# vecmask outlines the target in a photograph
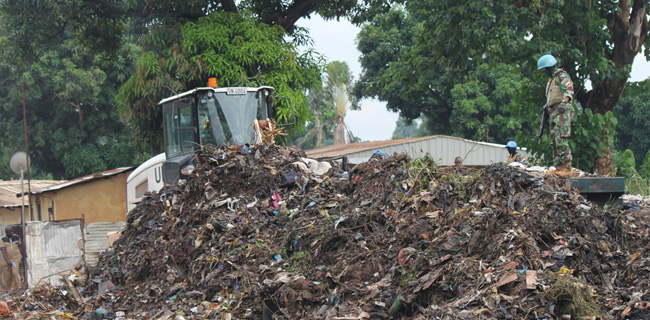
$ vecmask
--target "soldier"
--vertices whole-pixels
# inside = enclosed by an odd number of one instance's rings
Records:
[[[556,67],[557,61],[552,55],[548,54],[539,58],[538,63],[538,70],[543,70],[548,74],[550,78],[547,83],[546,90],[547,104],[549,119],[549,128],[551,143],[554,149],[554,153],[553,164],[557,167],[553,173],[564,177],[571,176],[572,156],[568,141],[571,135],[571,123],[573,118],[574,108],[572,103],[573,99],[574,89],[572,81],[567,72]]]
[[[517,162],[526,165],[528,165],[527,159],[517,152],[517,146],[516,142],[511,140],[506,145],[506,149],[508,152],[508,158],[506,162],[508,164],[512,163],[513,162]]]

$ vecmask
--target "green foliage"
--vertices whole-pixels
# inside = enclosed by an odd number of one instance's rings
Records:
[[[0,52],[3,57],[11,58],[13,65],[24,65],[26,70],[33,64],[39,64],[44,52],[55,51],[64,40],[73,39],[86,54],[104,55],[114,62],[115,69],[100,69],[105,73],[117,73],[108,77],[117,81],[103,84],[100,95],[108,101],[118,94],[108,92],[120,87],[118,98],[121,114],[127,120],[136,142],[145,153],[153,153],[161,149],[161,115],[156,105],[160,99],[191,88],[205,85],[208,76],[218,76],[220,85],[273,85],[279,94],[291,99],[279,99],[275,117],[281,123],[290,123],[296,115],[298,122],[286,131],[296,134],[309,116],[306,98],[303,92],[318,82],[321,70],[319,60],[310,52],[300,55],[293,46],[310,42],[305,29],[295,27],[295,23],[301,18],[317,13],[327,19],[347,17],[357,24],[367,19],[370,12],[382,12],[388,9],[393,1],[280,1],[272,4],[267,1],[218,1],[204,0],[170,1],[129,0],[125,1],[98,1],[67,0],[63,1],[0,1]],[[132,69],[131,56],[125,56],[124,52],[132,52],[136,41],[145,48],[136,64],[136,70]],[[71,88],[70,93],[83,87]],[[65,130],[63,135],[74,134]]]
[[[402,139],[407,138],[422,137],[426,136],[431,135],[428,128],[427,123],[427,119],[419,123],[416,121],[409,120],[405,118],[400,116],[396,122],[396,127],[391,138],[392,139]]]
[[[478,64],[472,72],[462,73],[452,73],[449,69],[449,65],[442,65],[424,51],[419,39],[429,32],[414,18],[418,15],[396,8],[386,15],[378,16],[369,24],[363,27],[359,35],[359,49],[363,54],[361,62],[365,70],[355,88],[355,94],[359,97],[374,97],[387,102],[388,109],[398,112],[407,119],[414,119],[421,116],[432,121],[425,121],[427,130],[436,134],[446,134],[485,141],[502,142],[512,139],[518,130],[527,128],[517,116],[521,103],[517,100],[529,82],[519,68],[495,61],[486,61]]]
[[[450,121],[455,135],[480,141],[491,141],[503,143],[513,138],[513,133],[522,127],[521,122],[516,119],[513,114],[514,98],[524,84],[519,70],[504,64],[491,65],[481,64],[466,82],[457,84],[451,89],[451,98],[452,108]]]
[[[424,157],[412,159],[407,165],[409,178],[407,182],[412,184],[409,190],[416,190],[412,194],[418,193],[427,189],[432,181],[436,180],[436,175],[438,172],[437,164],[430,154],[426,154]]]
[[[626,150],[620,153],[614,153],[612,156],[612,160],[617,171],[618,175],[622,176],[626,178],[631,178],[638,174],[635,168],[635,158],[633,153],[630,149],[626,149]]]
[[[278,99],[275,111],[275,117],[278,123],[291,123],[295,113],[297,121],[293,128],[303,127],[309,115],[304,91],[319,81],[320,69],[318,62],[311,53],[299,54],[293,44],[284,40],[284,31],[280,28],[258,23],[253,17],[242,14],[216,12],[200,19],[196,22],[188,22],[179,28],[178,39],[168,39],[168,47],[161,51],[145,51],[137,64],[137,71],[119,91],[118,100],[123,114],[128,116],[139,137],[138,142],[148,151],[160,150],[162,135],[161,129],[162,115],[156,103],[165,97],[197,87],[206,85],[208,77],[216,77],[220,87],[237,86],[254,86],[269,85],[275,88],[278,96],[285,96],[291,99]],[[159,33],[151,33],[152,37]]]
[[[98,2],[78,0],[67,0],[63,1],[0,1],[0,14],[6,26],[3,32],[13,45],[10,54],[20,63],[33,63],[38,61],[42,53],[49,50],[54,50],[60,45],[63,38],[75,40],[93,53],[104,51],[117,52],[123,43],[123,37],[126,27],[122,16],[116,15],[120,11],[115,1],[108,1]],[[99,20],[98,16],[103,16]]]
[[[595,158],[605,156],[605,152],[612,147],[613,142],[611,138],[615,131],[617,121],[612,112],[608,112],[605,114],[593,114],[590,109],[585,109],[584,113],[576,112],[574,117],[575,119],[572,125],[572,136],[569,141],[574,157],[573,166],[588,172],[593,172]]]
[[[307,272],[310,268],[309,261],[309,255],[304,251],[299,251],[292,255],[287,263],[287,270],[290,272]]]
[[[375,16],[370,23],[364,25],[359,33],[357,47],[362,54],[360,61],[364,71],[354,88],[354,94],[360,98],[364,97],[377,98],[387,103],[387,108],[392,111],[399,111],[401,115],[408,119],[416,119],[422,114],[438,118],[431,124],[441,123],[435,128],[437,132],[442,132],[448,123],[449,111],[443,109],[445,99],[448,95],[448,91],[431,90],[427,87],[431,83],[427,80],[414,77],[423,68],[428,68],[429,64],[427,60],[420,59],[414,51],[416,47],[414,42],[421,29],[417,22],[401,8],[395,7],[385,14]],[[411,62],[410,58],[417,60]]]
[[[161,45],[157,41],[167,37],[164,31],[189,22],[196,22],[202,17],[218,12],[252,12],[258,21],[270,26],[277,25],[294,37],[297,44],[309,42],[303,29],[295,27],[295,23],[301,18],[317,14],[327,19],[346,17],[357,23],[365,22],[372,13],[386,11],[392,3],[401,1],[380,0],[364,1],[351,0],[301,1],[278,1],[272,2],[260,0],[232,1],[194,0],[177,1],[169,0],[152,1],[148,0],[106,1],[61,0],[57,1],[0,1],[0,11],[5,13],[8,29],[2,30],[17,47],[20,57],[35,61],[44,47],[54,47],[59,44],[57,37],[64,33],[74,34],[77,40],[95,53],[107,51],[116,52],[125,42],[131,30],[137,30],[138,34],[147,34],[161,30],[157,37],[144,42],[146,47]]]
[[[612,159],[617,175],[625,177],[625,189],[631,194],[639,194],[643,196],[647,196],[650,195],[650,176],[648,176],[648,168],[650,165],[650,150],[641,167],[640,171],[637,171],[635,164],[635,156],[631,149],[627,149],[622,152],[617,152],[612,155]]]
[[[15,152],[24,148],[21,83],[24,83],[30,157],[32,161],[32,178],[50,177],[55,179],[72,178],[117,167],[133,165],[137,153],[132,151],[127,128],[121,121],[114,107],[115,88],[125,77],[126,66],[132,62],[133,47],[126,46],[118,54],[120,58],[112,58],[109,54],[101,55],[93,54],[74,40],[72,35],[62,35],[59,46],[39,52],[38,63],[15,64],[15,55],[21,51],[17,47],[5,47],[0,56],[0,67],[4,72],[3,84],[0,88],[0,121],[7,130],[0,133],[0,142],[3,158],[8,158]],[[0,178],[5,179],[16,176],[12,173],[2,169]]]
[[[650,195],[650,150],[646,155],[640,169],[637,171],[635,167],[635,157],[633,153],[630,149],[626,149],[623,153],[615,153],[612,157],[615,166],[618,173],[626,178],[625,180],[626,190],[631,194],[639,194],[643,196],[647,196]]]
[[[643,196],[648,196],[650,193],[650,180],[648,176],[643,174],[646,172],[641,173],[636,170],[635,163],[635,158],[633,153],[629,148],[624,151],[619,153],[619,152],[613,154],[612,158],[617,175],[625,177],[625,189],[631,194],[639,194]],[[643,171],[644,166],[647,168],[646,164],[650,159],[646,158],[643,165],[641,167]]]
[[[639,172],[644,178],[649,179],[650,179],[650,149],[646,154],[644,158],[643,162],[639,171]]]
[[[630,149],[633,152],[636,159],[644,159],[646,154],[650,148],[650,127],[646,124],[650,123],[650,79],[645,81],[636,83],[629,83],[617,105],[614,113],[619,122],[618,130],[615,137],[615,145],[620,150]]]
[[[424,0],[407,2],[405,8],[393,8],[390,12],[376,16],[359,34],[358,47],[363,55],[361,61],[364,71],[354,93],[359,97],[375,97],[387,102],[387,108],[409,119],[428,117],[431,131],[436,134],[450,134],[474,139],[487,135],[500,142],[511,136],[533,136],[543,100],[547,77],[537,70],[536,61],[541,55],[551,53],[559,59],[558,65],[570,73],[576,92],[574,101],[580,101],[585,108],[605,117],[599,124],[607,127],[610,119],[605,113],[613,111],[617,99],[623,91],[637,47],[628,44],[647,37],[648,29],[633,29],[634,22],[648,21],[648,2],[635,2],[633,7],[617,1],[535,1],[525,4],[506,0],[488,1],[462,0]],[[599,137],[574,142],[576,150],[595,142],[611,146],[611,132],[592,132]],[[581,167],[593,167],[593,160],[580,159]],[[596,146],[589,155],[594,155],[603,148]],[[587,91],[585,83],[591,81],[591,90]],[[535,143],[530,142],[524,147],[532,147]],[[594,126],[584,124],[588,131]]]

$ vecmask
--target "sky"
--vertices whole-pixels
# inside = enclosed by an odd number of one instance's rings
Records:
[[[358,79],[362,69],[359,61],[360,53],[356,48],[356,37],[360,28],[343,19],[339,21],[333,20],[325,21],[319,16],[314,16],[310,19],[302,19],[298,21],[297,25],[308,29],[314,44],[314,50],[324,55],[327,61],[346,61],[356,81]],[[385,103],[374,99],[365,99],[360,102],[361,110],[357,111],[348,111],[345,118],[345,122],[352,133],[357,137],[364,141],[389,140],[396,126],[397,113],[388,111]],[[650,77],[650,63],[641,55],[637,55],[633,64],[630,81],[642,81]]]

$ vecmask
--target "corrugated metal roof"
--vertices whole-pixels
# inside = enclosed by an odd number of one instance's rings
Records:
[[[325,147],[318,148],[304,151],[308,157],[315,158],[324,158],[333,157],[368,150],[372,150],[389,146],[397,145],[431,139],[439,136],[428,136],[426,137],[422,137],[402,139],[356,143],[332,145]]]
[[[19,180],[4,181],[0,180],[0,207],[10,208],[13,207],[19,207],[22,205],[22,201],[20,197],[21,188],[21,184]],[[32,190],[35,190],[44,188],[63,182],[58,180],[31,180],[30,184]],[[28,181],[24,179],[24,189],[26,193],[29,190]],[[28,203],[25,204],[28,206]]]
[[[87,182],[98,179],[104,178],[118,174],[129,170],[135,167],[121,167],[123,168],[118,168],[77,178],[70,180],[51,186],[43,188],[36,190],[32,190],[32,194],[40,194],[45,192],[58,190],[74,185]]]
[[[412,138],[369,142],[333,145],[305,151],[308,156],[313,158],[332,157],[380,148],[404,144],[431,139],[443,138],[454,139],[460,141],[476,144],[502,148],[506,145],[483,142],[479,142],[456,137],[441,135]]]
[[[439,135],[425,137],[395,140],[369,142],[338,145],[304,151],[310,157],[320,159],[330,159],[345,155],[352,164],[367,161],[377,149],[389,155],[396,153],[405,153],[414,158],[420,158],[427,154],[431,155],[438,165],[444,166],[453,165],[455,156],[460,156],[463,160],[463,165],[483,166],[507,160],[507,152],[504,145],[492,143],[474,141],[455,137]],[[519,148],[522,155],[529,156],[525,148]]]

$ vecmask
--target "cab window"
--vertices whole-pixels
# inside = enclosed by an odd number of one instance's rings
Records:
[[[176,107],[170,109],[165,112],[164,117],[166,132],[166,139],[167,143],[166,148],[166,153],[168,158],[172,158],[184,154],[193,152],[194,142],[194,129],[192,125],[192,118],[191,105],[187,105]]]

